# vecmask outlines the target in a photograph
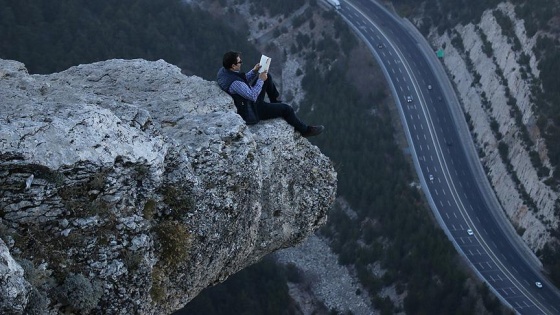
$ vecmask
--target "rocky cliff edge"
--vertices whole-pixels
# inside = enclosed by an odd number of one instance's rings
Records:
[[[336,193],[336,174],[329,159],[282,120],[276,119],[248,127],[236,113],[231,98],[220,90],[215,83],[183,75],[180,69],[163,61],[113,60],[78,66],[50,75],[30,75],[22,63],[0,59],[0,314],[87,314],[167,314],[180,308],[206,287],[217,283],[273,251],[298,243],[324,223]]]

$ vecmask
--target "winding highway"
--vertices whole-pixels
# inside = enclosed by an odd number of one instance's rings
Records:
[[[380,65],[391,89],[401,117],[416,170],[422,183],[423,190],[438,221],[453,244],[479,277],[484,280],[500,300],[519,314],[560,314],[560,293],[541,272],[540,264],[513,229],[496,199],[481,167],[461,109],[450,82],[433,50],[412,25],[372,0],[341,0],[341,8],[338,12],[370,49]]]

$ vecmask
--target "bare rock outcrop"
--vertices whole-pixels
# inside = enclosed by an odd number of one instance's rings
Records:
[[[29,75],[22,63],[0,59],[0,239],[0,311],[4,314],[54,314],[58,312],[89,314],[167,314],[183,306],[207,286],[217,283],[273,251],[299,243],[324,223],[336,193],[336,174],[330,160],[282,120],[265,121],[249,128],[235,112],[231,99],[212,82],[181,74],[180,69],[163,61],[113,60],[78,66],[50,75]]]

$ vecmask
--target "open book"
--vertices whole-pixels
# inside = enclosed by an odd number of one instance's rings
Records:
[[[259,73],[261,73],[265,71],[268,71],[271,61],[271,57],[269,57],[265,55],[261,55],[261,58],[259,63],[261,66],[260,70],[259,68]]]

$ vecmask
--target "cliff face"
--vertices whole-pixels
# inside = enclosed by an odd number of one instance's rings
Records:
[[[515,7],[506,1],[493,10],[485,11],[478,24],[458,25],[451,31],[441,36],[434,33],[431,37],[432,46],[446,50],[443,61],[456,87],[463,106],[470,119],[474,141],[482,153],[481,160],[487,171],[488,177],[506,213],[522,237],[533,250],[538,250],[551,241],[550,230],[557,227],[558,219],[553,215],[558,201],[558,192],[545,183],[551,174],[539,174],[539,164],[551,170],[546,145],[536,124],[537,118],[534,113],[531,81],[539,79],[537,61],[533,52],[536,37],[527,37],[523,21],[515,16]],[[512,28],[504,31],[496,16],[510,20]],[[537,165],[532,159],[539,160]]]
[[[298,243],[324,223],[336,192],[336,174],[329,159],[282,120],[267,121],[248,128],[236,113],[231,99],[212,82],[182,75],[179,69],[162,61],[114,60],[79,66],[51,75],[29,75],[22,63],[0,60],[0,297],[0,314],[54,314],[58,312],[108,314],[167,314],[181,307],[206,287],[219,282],[269,253]]]

